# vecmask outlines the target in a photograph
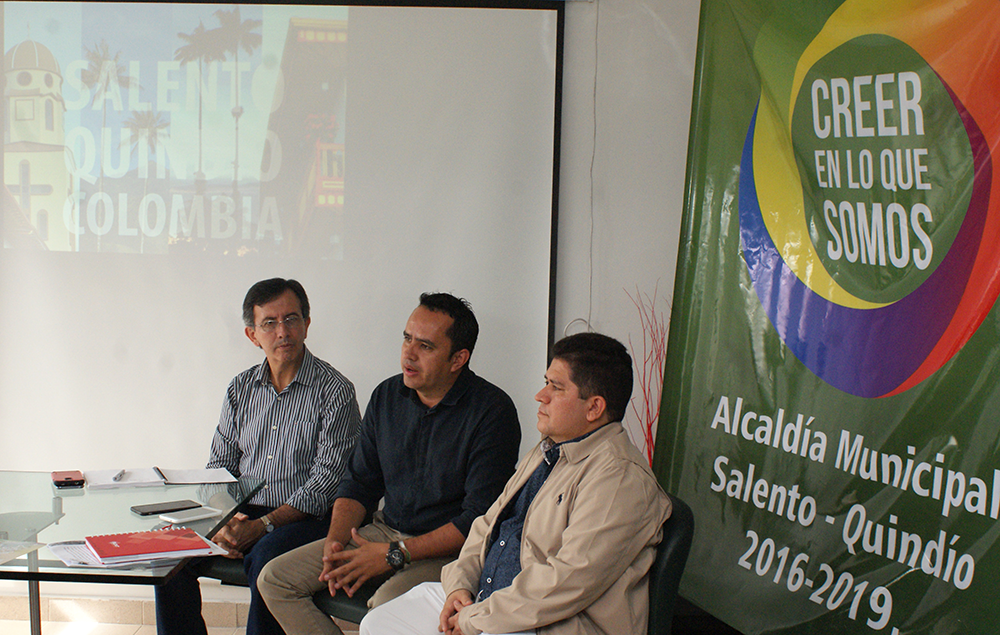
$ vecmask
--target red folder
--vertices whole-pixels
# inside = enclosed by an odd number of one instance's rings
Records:
[[[116,564],[168,558],[182,558],[196,556],[211,555],[213,551],[212,543],[192,530],[185,528],[171,528],[162,530],[91,536],[85,538],[87,546],[100,560],[103,564]]]

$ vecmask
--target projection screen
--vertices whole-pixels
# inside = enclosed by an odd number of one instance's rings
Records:
[[[470,300],[482,330],[470,366],[508,392],[519,408],[525,449],[537,441],[534,395],[542,383],[551,328],[550,307],[555,218],[562,13],[559,2],[469,7],[3,2],[4,98],[3,205],[0,258],[0,464],[5,469],[88,469],[149,466],[194,467],[204,464],[229,379],[264,358],[244,335],[239,306],[250,284],[274,276],[301,280],[310,296],[313,318],[306,345],[354,381],[362,411],[376,383],[398,371],[402,328],[422,291],[449,291]]]

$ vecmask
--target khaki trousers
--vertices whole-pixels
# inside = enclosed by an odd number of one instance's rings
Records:
[[[314,594],[328,585],[318,580],[323,568],[322,558],[325,540],[318,540],[288,552],[270,561],[258,575],[258,589],[272,614],[288,635],[342,635],[342,631],[336,626],[331,618],[317,608],[311,599]],[[383,581],[369,602],[369,608],[373,608],[403,594],[413,587],[424,582],[440,582],[440,569],[454,558],[437,558],[414,562]],[[359,533],[365,540],[377,542],[392,542],[413,537],[397,531],[381,522],[381,515],[377,513],[372,523],[359,528]],[[346,548],[357,548],[357,544],[352,541]]]

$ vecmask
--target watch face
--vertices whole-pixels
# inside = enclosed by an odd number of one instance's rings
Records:
[[[405,562],[403,552],[396,547],[392,547],[387,553],[386,558],[388,564],[395,570],[403,568]]]

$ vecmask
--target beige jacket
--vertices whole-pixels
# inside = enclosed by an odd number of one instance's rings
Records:
[[[657,482],[643,456],[636,450],[619,422],[606,425],[582,441],[564,445],[558,461],[529,508],[524,526],[520,555],[522,569],[510,587],[496,591],[487,600],[462,609],[458,623],[465,635],[526,631],[536,628],[541,635],[645,634],[648,615],[648,571],[655,557],[655,548],[661,537],[661,526],[670,513],[670,501]],[[445,594],[467,588],[475,598],[489,538],[499,514],[516,495],[543,458],[538,445],[520,464],[497,501],[473,525],[458,559],[444,568],[442,578]]]

